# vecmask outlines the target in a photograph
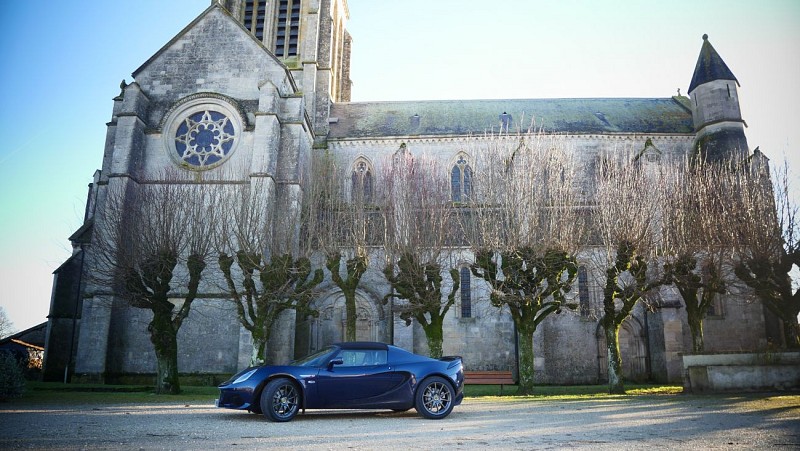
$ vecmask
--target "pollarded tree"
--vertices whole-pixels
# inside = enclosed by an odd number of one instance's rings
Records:
[[[576,307],[566,299],[577,274],[576,253],[583,229],[581,213],[575,208],[577,191],[573,186],[575,171],[572,155],[562,137],[537,132],[523,134],[486,137],[484,147],[476,150],[478,157],[474,175],[474,203],[479,204],[472,217],[474,222],[464,228],[474,228],[476,234],[469,239],[476,258],[471,271],[490,285],[492,305],[509,309],[519,335],[519,393],[532,393],[534,367],[533,336],[537,327],[549,314],[561,312],[563,307]]]
[[[394,306],[408,326],[414,318],[425,331],[430,357],[438,358],[442,357],[443,335],[443,321],[449,310],[453,306],[460,283],[459,272],[448,264],[452,253],[446,249],[451,230],[453,211],[447,174],[439,168],[435,161],[424,157],[412,157],[404,143],[387,164],[382,178],[386,191],[381,209],[386,227],[386,243],[387,263],[384,269],[384,274],[394,290],[385,299],[395,298],[405,301]],[[446,270],[452,282],[446,283],[442,273]]]
[[[732,219],[737,231],[737,258],[735,273],[782,322],[783,340],[788,348],[800,348],[800,327],[797,322],[800,311],[800,288],[793,287],[791,273],[794,267],[800,267],[800,229],[798,225],[798,204],[791,194],[788,165],[775,170],[770,184],[768,169],[757,165],[757,160],[747,171],[740,171],[741,188],[737,197],[737,214]]]
[[[272,233],[278,227],[282,232],[294,230],[299,226],[300,212],[287,211],[277,220],[269,216],[275,198],[269,184],[255,180],[251,185],[226,187],[227,196],[221,207],[226,221],[220,222],[218,236],[219,265],[224,277],[226,289],[235,303],[240,324],[251,333],[253,341],[253,348],[250,361],[251,366],[262,364],[267,360],[267,347],[274,326],[282,313],[288,310],[294,310],[300,315],[316,315],[309,305],[313,298],[313,290],[323,279],[323,269],[314,269],[302,246],[296,245],[294,233]]]
[[[665,182],[667,195],[664,200],[662,238],[664,265],[664,284],[674,284],[684,303],[692,340],[692,352],[699,353],[704,351],[703,321],[718,297],[730,292],[730,282],[733,277],[732,256],[736,239],[729,220],[735,208],[732,198],[739,195],[736,182],[739,161],[708,162],[693,160],[684,160],[668,167]]]
[[[218,219],[210,189],[202,185],[183,183],[177,174],[169,172],[160,177],[161,183],[143,184],[125,180],[115,180],[106,191],[105,208],[99,213],[100,221],[96,222],[92,244],[97,265],[91,277],[102,286],[113,287],[116,294],[133,307],[149,310],[153,314],[147,329],[154,348],[157,363],[156,393],[179,393],[177,332],[190,312],[191,306],[198,294],[198,289],[210,252],[212,240],[208,232]],[[181,303],[174,303],[175,298],[183,299]]]
[[[658,221],[664,193],[660,169],[636,159],[615,163],[610,156],[603,160],[607,163],[598,167],[595,176],[595,199],[596,205],[593,224],[600,239],[603,251],[594,255],[595,262],[605,275],[603,297],[603,313],[600,320],[606,338],[609,393],[625,393],[622,377],[622,357],[619,346],[619,333],[621,325],[630,315],[634,307],[652,290],[660,286],[662,282],[658,275],[648,274],[648,269],[654,260]]]
[[[369,264],[368,246],[377,243],[382,238],[382,219],[375,207],[377,195],[372,170],[366,161],[361,160],[349,171],[337,165],[332,156],[325,151],[320,151],[313,156],[312,163],[313,168],[309,199],[309,213],[304,224],[313,240],[313,247],[324,254],[326,267],[330,272],[333,283],[341,290],[345,300],[346,319],[344,340],[356,341],[356,292]]]

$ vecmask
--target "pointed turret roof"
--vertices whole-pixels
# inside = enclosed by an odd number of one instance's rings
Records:
[[[698,86],[714,80],[731,80],[736,81],[738,86],[739,82],[708,40],[708,35],[704,33],[702,47],[688,91],[690,93]]]

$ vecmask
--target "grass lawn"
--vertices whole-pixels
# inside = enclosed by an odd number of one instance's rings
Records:
[[[218,388],[209,386],[183,386],[181,395],[155,395],[152,386],[87,384],[67,384],[51,382],[28,382],[26,390],[21,398],[9,402],[13,404],[118,404],[133,403],[137,404],[160,403],[211,404],[218,395]],[[545,399],[587,399],[609,397],[606,385],[590,385],[588,386],[537,386],[533,397]],[[513,398],[518,386],[512,385],[501,386],[499,385],[466,385],[465,396],[471,398],[504,396]],[[628,385],[628,396],[655,395],[672,395],[681,393],[683,387],[677,386],[651,385]]]

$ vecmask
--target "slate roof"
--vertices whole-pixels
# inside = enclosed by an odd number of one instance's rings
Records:
[[[689,88],[688,92],[690,93],[698,86],[711,81],[718,80],[731,80],[736,81],[738,86],[739,82],[708,40],[708,35],[703,34],[703,43]]]
[[[43,322],[30,328],[2,338],[0,341],[0,345],[7,345],[13,342],[31,345],[36,347],[43,348],[45,344],[45,338],[47,326],[47,322]]]
[[[694,133],[692,118],[687,99],[682,97],[668,98],[628,98],[475,100],[417,101],[341,103],[332,105],[329,139],[386,137],[391,136],[474,135],[499,131],[503,112],[511,115],[510,131],[516,131],[521,124],[523,130],[529,128],[533,116],[537,129],[543,125],[545,132],[581,134],[630,133],[666,133],[689,134]]]

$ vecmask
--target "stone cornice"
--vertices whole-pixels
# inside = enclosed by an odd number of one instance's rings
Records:
[[[411,142],[419,144],[454,143],[467,143],[484,142],[500,140],[509,141],[517,141],[520,137],[516,135],[499,136],[476,135],[472,136],[454,135],[440,135],[438,136],[401,136],[377,138],[358,138],[328,139],[328,145],[332,147],[349,147],[385,145],[398,146],[402,143]],[[550,135],[571,139],[618,140],[653,138],[676,141],[691,140],[695,139],[695,134],[673,134],[655,133],[649,134],[619,133],[617,134],[558,134]]]

